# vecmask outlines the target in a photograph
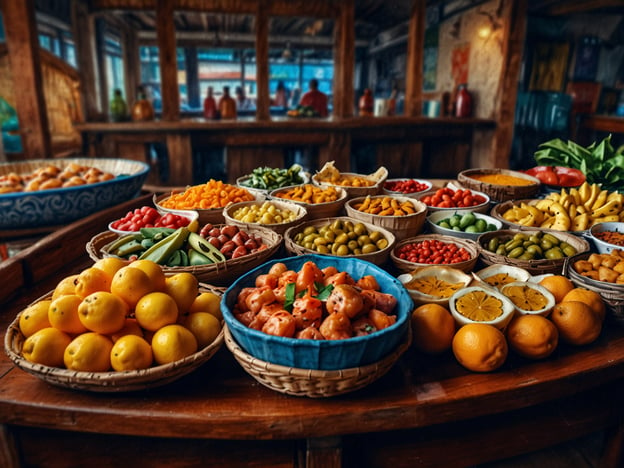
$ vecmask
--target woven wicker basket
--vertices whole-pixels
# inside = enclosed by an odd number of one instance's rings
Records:
[[[227,326],[225,326],[225,342],[227,347],[244,370],[262,385],[284,394],[314,398],[323,398],[335,396],[361,389],[386,374],[411,344],[411,327],[407,327],[408,331],[406,338],[396,350],[381,360],[375,363],[355,368],[328,371],[294,368],[270,363],[256,358],[242,350],[231,335]]]
[[[378,231],[388,240],[388,246],[381,250],[368,254],[355,255],[352,257],[368,261],[379,266],[385,264],[396,241],[394,234],[387,230],[378,226],[349,217],[333,217],[313,220],[305,222],[293,227],[289,228],[284,235],[284,242],[286,250],[293,255],[314,254],[320,254],[317,251],[303,247],[294,241],[296,234],[304,230],[306,227],[313,226],[317,228],[328,225],[337,220],[345,221],[349,221],[355,224],[360,222],[366,227],[369,232]]]
[[[279,234],[269,229],[258,226],[244,228],[247,233],[261,237],[268,248],[257,252],[221,263],[181,267],[162,267],[164,272],[168,274],[187,272],[194,274],[199,281],[215,285],[226,286],[242,274],[265,262],[277,252],[282,245],[283,237]],[[108,231],[95,235],[86,245],[86,250],[91,259],[96,261],[108,255],[106,246],[118,238],[117,234]],[[214,225],[219,227],[222,225]]]
[[[339,198],[335,201],[323,203],[308,203],[287,199],[280,197],[280,193],[293,187],[286,187],[275,190],[269,193],[270,198],[290,203],[294,203],[304,207],[307,212],[307,220],[339,216],[342,212],[346,201],[348,197],[346,190],[342,187],[334,186],[335,190],[340,194]]]
[[[210,345],[187,357],[169,364],[154,366],[144,370],[118,372],[114,371],[102,372],[95,372],[75,371],[62,368],[56,368],[30,362],[23,358],[21,354],[25,338],[19,328],[19,319],[21,314],[18,314],[6,331],[4,342],[5,351],[14,365],[46,382],[59,387],[96,392],[125,392],[141,390],[165,385],[195,370],[209,360],[222,346],[224,339],[224,325],[222,321],[222,330],[214,341]],[[200,291],[210,291],[220,295],[224,291],[205,284],[200,284]],[[52,291],[32,303],[51,298]]]
[[[266,201],[281,210],[288,210],[295,213],[295,219],[291,221],[277,224],[271,224],[249,223],[238,220],[233,217],[233,213],[237,210],[244,207],[254,205],[262,205],[263,202],[254,201],[252,202],[242,202],[233,204],[223,209],[223,215],[226,224],[235,225],[242,229],[250,229],[258,226],[270,229],[281,235],[289,228],[303,222],[307,217],[307,211],[303,206],[285,201],[272,199]]]
[[[459,183],[468,188],[485,193],[491,197],[492,201],[498,202],[530,198],[538,194],[542,183],[537,178],[521,172],[504,169],[480,168],[465,170],[459,173],[457,179]],[[503,185],[484,182],[473,178],[472,176],[481,175],[485,174],[506,175],[526,180],[532,183],[528,185]]]
[[[503,255],[499,255],[484,248],[493,237],[510,240],[516,233],[521,232],[530,235],[530,234],[543,232],[543,230],[534,230],[503,230],[488,232],[479,236],[478,242],[481,248],[480,260],[487,265],[500,264],[504,264],[516,266],[524,269],[535,275],[545,274],[549,273],[562,275],[566,258],[556,259],[526,260],[511,258]],[[548,231],[562,241],[565,241],[576,249],[577,253],[587,252],[590,248],[589,243],[581,237],[568,233],[553,231]]]
[[[624,322],[624,285],[621,285],[594,280],[578,273],[573,267],[574,263],[579,260],[586,260],[591,254],[591,252],[585,252],[571,257],[565,262],[564,273],[577,287],[582,287],[593,291],[599,294],[607,305],[613,318],[620,322]]]
[[[397,243],[391,253],[391,258],[397,269],[404,273],[408,273],[419,269],[425,267],[431,266],[431,264],[416,263],[399,258],[396,254],[398,249],[407,244],[415,243],[427,240],[438,240],[447,243],[452,243],[467,250],[470,255],[470,259],[459,263],[447,264],[442,263],[441,265],[449,266],[467,273],[472,271],[479,257],[480,247],[475,241],[450,236],[435,234],[424,234],[418,236],[407,238]]]
[[[382,166],[375,173],[367,175],[344,172],[340,173],[341,175],[348,176],[354,176],[363,177],[371,180],[375,184],[365,187],[356,187],[335,185],[322,177],[323,169],[312,176],[312,182],[321,187],[333,186],[342,188],[346,191],[349,198],[359,197],[369,195],[377,195],[383,190],[383,186],[388,176],[388,172],[386,168]]]
[[[404,216],[384,216],[363,212],[356,209],[355,205],[364,201],[367,197],[359,197],[349,200],[345,205],[347,216],[381,227],[393,233],[398,241],[406,238],[415,236],[421,233],[427,217],[427,206],[421,201],[405,196],[391,196],[400,203],[409,203],[413,205],[415,209],[415,213]],[[387,198],[387,195],[379,195],[370,199]]]

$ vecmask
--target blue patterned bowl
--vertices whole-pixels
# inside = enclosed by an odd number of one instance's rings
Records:
[[[71,162],[83,166],[94,167],[117,176],[106,181],[70,187],[35,191],[0,194],[0,229],[25,229],[46,226],[54,226],[68,223],[101,210],[131,199],[138,195],[149,171],[149,166],[142,162],[121,159],[77,158],[34,160],[12,163],[0,164],[0,177],[12,173],[24,176],[31,174],[33,171],[53,165],[62,170]]]
[[[353,368],[375,363],[392,353],[406,338],[413,308],[413,301],[400,281],[379,267],[369,262],[354,258],[345,258],[317,255],[304,255],[270,261],[250,271],[242,276],[230,286],[222,297],[221,308],[226,323],[234,339],[248,354],[267,362],[301,369],[332,370]],[[387,328],[368,335],[339,340],[314,340],[289,338],[270,335],[246,326],[233,316],[232,309],[242,288],[253,286],[257,276],[268,272],[274,263],[283,262],[289,269],[298,271],[306,261],[313,261],[321,268],[334,265],[339,271],[346,271],[356,279],[369,274],[376,277],[382,292],[391,294],[398,299],[396,308],[397,322]]]

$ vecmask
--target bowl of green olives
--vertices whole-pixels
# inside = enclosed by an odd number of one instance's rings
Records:
[[[428,228],[432,233],[452,236],[476,241],[482,233],[503,229],[503,222],[485,214],[463,210],[458,210],[452,213],[448,213],[443,211],[432,212],[427,218],[427,222]]]
[[[335,217],[311,220],[289,228],[284,234],[286,250],[293,255],[317,254],[341,257],[353,257],[368,261],[377,265],[383,265],[389,257],[390,252],[396,241],[396,237],[389,231],[381,227],[349,217]]]

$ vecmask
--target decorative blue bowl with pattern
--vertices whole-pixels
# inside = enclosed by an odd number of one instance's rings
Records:
[[[0,164],[0,229],[6,230],[25,229],[66,224],[101,210],[118,204],[138,196],[149,171],[149,167],[146,163],[130,160],[107,158],[65,158],[57,159],[33,160]],[[2,189],[10,184],[7,180],[32,175],[35,171],[53,166],[63,171],[71,163],[86,167],[95,168],[115,176],[108,180],[80,185],[42,190],[2,193]]]

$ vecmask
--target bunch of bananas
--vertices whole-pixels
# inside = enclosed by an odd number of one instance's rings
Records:
[[[585,182],[578,188],[563,189],[559,192],[550,193],[546,198],[514,206],[502,213],[502,217],[509,222],[529,227],[537,227],[562,231],[583,231],[600,222],[611,222],[624,221],[624,195],[616,191],[611,192],[601,188],[596,184],[590,184]]]

